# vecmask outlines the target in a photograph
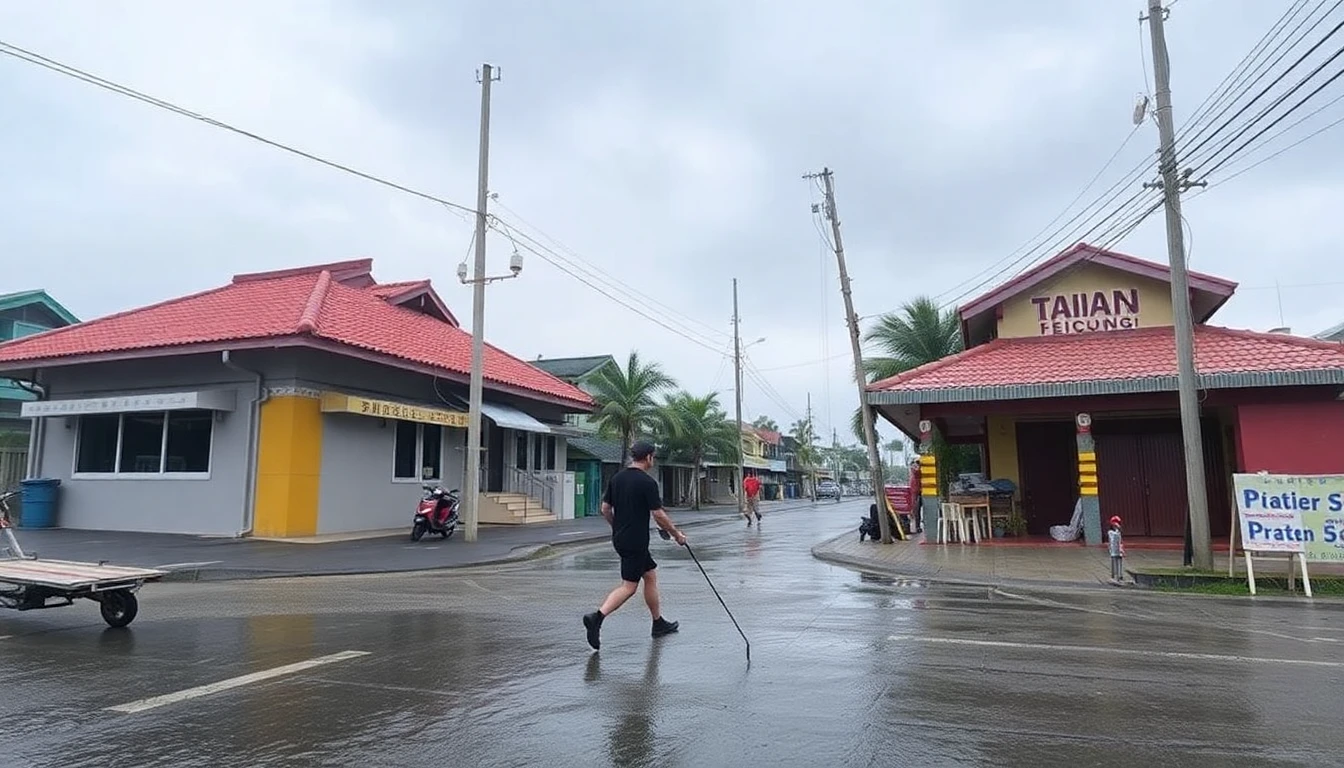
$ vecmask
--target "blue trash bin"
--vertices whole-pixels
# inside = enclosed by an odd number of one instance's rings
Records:
[[[56,478],[38,478],[21,480],[21,528],[50,528],[56,526],[57,501],[60,479]]]

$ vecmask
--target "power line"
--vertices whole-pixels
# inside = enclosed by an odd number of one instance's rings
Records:
[[[1255,141],[1288,117],[1327,87],[1344,75],[1344,68],[1322,83],[1282,114],[1253,135],[1230,153],[1223,157],[1204,173],[1207,175],[1212,174],[1243,152]],[[1341,47],[1329,61],[1333,61],[1337,57],[1344,54],[1344,47]],[[1302,80],[1299,85],[1304,84],[1319,71],[1319,68],[1310,75]],[[1234,140],[1242,135],[1250,126],[1238,133]],[[1296,91],[1296,86],[1289,93]],[[1343,21],[1340,27],[1344,27]]]
[[[724,354],[711,343],[704,340],[694,331],[674,325],[668,320],[651,313],[612,290],[595,283],[588,277],[573,268],[564,257],[523,233],[514,231],[512,235],[518,235],[520,239],[514,239],[509,232],[504,232],[513,242],[516,247],[532,253],[576,280],[630,311],[697,345],[718,355]],[[506,223],[492,218],[491,226],[497,229],[509,227]]]
[[[440,204],[460,215],[467,213],[475,215],[475,209],[389,180],[322,157],[201,114],[135,90],[0,40],[0,53],[88,83],[98,87],[239,135],[340,171],[406,194]]]
[[[670,305],[631,286],[586,260],[575,251],[527,220],[496,197],[492,197],[495,204],[512,214],[512,217],[530,228],[557,250],[564,253],[575,267],[582,270],[592,277],[618,288],[624,293],[660,309],[662,313],[677,318],[679,324],[696,329],[704,334],[725,339],[729,338],[730,334],[683,314]],[[513,232],[523,237],[528,237],[516,224],[505,223]]]
[[[1344,123],[1344,117],[1341,117],[1262,159],[1230,175],[1210,184],[1206,189],[1211,189],[1226,183],[1268,162],[1293,149],[1318,135]]]
[[[1344,20],[1337,24],[1321,39],[1313,45],[1277,77],[1257,93],[1232,116],[1194,147],[1185,152],[1185,162],[1189,165],[1197,167],[1211,160],[1242,136],[1328,65],[1344,52],[1343,47],[1285,93],[1281,94],[1271,103],[1263,109],[1236,133],[1207,155],[1199,156],[1200,150],[1220,135],[1224,130],[1228,130],[1237,119],[1253,106],[1344,27]],[[1337,6],[1344,0],[1337,0]],[[1317,24],[1324,20],[1324,16]]]

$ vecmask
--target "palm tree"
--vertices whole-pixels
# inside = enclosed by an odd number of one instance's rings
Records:
[[[602,368],[592,380],[592,394],[596,407],[593,418],[602,436],[619,439],[621,444],[621,465],[627,463],[632,437],[653,427],[657,420],[658,406],[654,398],[657,393],[675,386],[674,380],[666,374],[657,362],[642,362],[637,351],[631,351],[625,369],[610,365]]]
[[[770,417],[762,415],[756,418],[752,423],[753,427],[773,432],[779,432],[780,430],[778,423]]]
[[[962,351],[963,345],[959,319],[955,309],[942,310],[932,298],[922,295],[905,304],[896,312],[882,314],[864,336],[864,341],[876,348],[879,355],[864,358],[864,372],[869,383],[898,375]],[[940,472],[944,479],[955,476],[971,460],[972,447],[949,445],[938,435],[934,445]],[[854,420],[861,435],[861,414],[856,410]]]
[[[712,456],[723,461],[736,461],[740,445],[740,437],[734,421],[730,420],[719,403],[717,392],[698,397],[684,391],[668,395],[659,412],[659,420],[665,443],[673,454],[683,457],[692,464],[692,509],[700,509],[700,473],[706,459]]]
[[[865,373],[870,382],[894,376],[962,351],[963,347],[958,316],[954,309],[942,311],[933,299],[925,296],[917,298],[907,303],[898,311],[881,315],[874,326],[865,333],[863,341],[875,347],[879,355],[864,358]]]

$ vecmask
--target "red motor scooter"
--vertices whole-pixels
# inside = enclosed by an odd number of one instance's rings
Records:
[[[445,540],[451,537],[458,523],[459,507],[458,490],[446,491],[440,486],[425,484],[424,494],[414,514],[411,540],[418,543],[426,533],[437,533]]]

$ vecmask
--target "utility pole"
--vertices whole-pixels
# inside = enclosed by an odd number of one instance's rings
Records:
[[[488,182],[489,128],[491,85],[498,76],[490,64],[483,64],[480,74],[481,99],[478,173],[478,192],[476,209],[475,254],[473,278],[472,327],[472,356],[469,389],[469,411],[467,445],[467,466],[464,481],[464,537],[467,542],[476,542],[478,530],[481,458],[484,338],[484,309],[486,278],[486,243]]]
[[[733,316],[735,389],[735,414],[738,444],[737,479],[737,507],[739,515],[745,514],[745,492],[743,488],[744,474],[744,457],[742,449],[742,434],[743,430],[742,411],[742,373],[740,327],[740,318],[738,304],[737,279],[733,278]]]
[[[866,378],[864,374],[858,319],[854,311],[850,281],[846,266],[839,219],[834,196],[833,172],[828,168],[824,168],[820,174],[808,174],[805,178],[819,177],[823,180],[825,195],[823,213],[830,221],[850,336],[852,349],[855,381],[858,389],[863,425],[875,501],[878,510],[885,510],[885,491],[877,445],[872,411],[867,402],[866,393]],[[893,541],[888,514],[878,514],[882,543],[889,544]]]
[[[816,488],[817,478],[815,465],[817,457],[815,454],[814,437],[814,430],[810,392],[807,395],[807,429],[805,437],[808,441],[809,466],[811,481],[810,499],[814,502],[816,501]]]
[[[1178,391],[1187,484],[1189,527],[1192,545],[1191,562],[1197,569],[1213,570],[1213,559],[1209,522],[1195,362],[1194,337],[1180,199],[1185,184],[1178,173],[1170,83],[1169,60],[1164,31],[1165,11],[1160,0],[1148,0],[1148,15],[1154,64],[1156,115],[1160,137],[1160,159],[1161,185],[1165,202],[1167,240],[1170,264],[1175,343],[1178,368]]]

